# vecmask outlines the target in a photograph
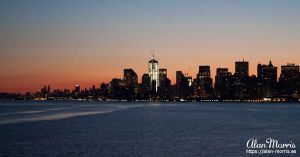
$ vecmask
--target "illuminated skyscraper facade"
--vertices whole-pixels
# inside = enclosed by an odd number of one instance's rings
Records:
[[[156,61],[153,55],[153,58],[149,61],[148,70],[151,82],[151,84],[152,90],[156,92],[158,88],[159,84],[159,67],[157,59]]]

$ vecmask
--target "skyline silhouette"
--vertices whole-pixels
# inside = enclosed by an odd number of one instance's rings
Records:
[[[65,85],[59,86],[54,86],[52,85],[58,83],[54,81],[53,84],[48,83],[47,79],[44,83],[39,83],[40,86],[38,88],[34,88],[29,86],[29,88],[24,88],[20,90],[3,90],[6,88],[0,88],[0,92],[17,93],[25,94],[27,92],[35,92],[40,89],[41,86],[46,85],[44,84],[50,85],[56,89],[73,89],[74,85],[81,85],[82,88],[89,88],[92,86],[98,85],[102,83],[108,83],[114,78],[120,78],[124,75],[123,74],[119,72],[125,67],[121,68],[120,66],[120,70],[116,72],[115,77],[107,78],[107,81],[99,81],[95,83],[90,83],[88,80],[86,83],[76,82],[75,79],[71,81],[74,84],[67,86],[63,86]],[[184,71],[185,70],[178,69],[175,71],[171,71],[167,68],[163,66],[160,66],[161,62],[159,62],[159,69],[164,69],[168,70],[168,75],[170,79],[171,83],[171,85],[176,85],[176,71],[181,71],[183,72],[183,75],[193,77],[191,78],[196,78],[198,72],[194,73],[196,74],[191,74],[190,71],[191,67],[190,66],[188,71]],[[212,83],[215,83],[215,77],[217,74],[217,69],[224,68],[225,68],[230,72],[234,72],[235,68],[223,67],[218,66],[218,67],[210,65],[211,64],[200,64],[196,67],[191,68],[194,69],[198,69],[199,66],[209,66],[210,68],[210,76],[212,79]],[[257,65],[259,64],[263,64],[268,63],[257,62],[259,63],[255,65],[255,69],[249,67],[253,67],[249,61],[247,61],[248,63],[248,67],[249,73],[248,71],[248,76],[252,76],[252,75],[257,77],[258,72],[257,71]],[[275,65],[273,66],[277,66],[278,71],[276,79],[278,80],[280,76],[281,67],[285,65],[288,65],[293,64],[297,66],[299,65],[291,62],[286,62],[286,64],[282,65]],[[136,74],[139,76],[137,81],[139,82],[137,83],[142,83],[142,78],[141,76],[145,73],[149,73],[145,69],[145,72],[141,74]],[[235,61],[238,62],[244,62],[245,60],[244,58],[240,60]],[[125,68],[132,69],[136,69],[132,67],[127,67]],[[152,56],[152,60],[155,59],[154,56]],[[175,78],[171,78],[171,77],[175,75]],[[147,69],[147,65],[144,68]],[[92,81],[95,78],[91,78]],[[270,60],[269,62],[274,62]],[[234,61],[232,64],[234,65]]]
[[[300,76],[299,65],[291,63],[281,66],[280,72],[278,72],[278,67],[273,64],[271,60],[266,64],[257,63],[256,75],[249,75],[249,62],[245,60],[235,62],[235,69],[233,73],[226,67],[220,67],[215,70],[217,75],[213,76],[210,72],[214,70],[208,65],[199,65],[199,70],[196,76],[190,75],[180,70],[176,70],[176,82],[172,83],[168,76],[169,72],[167,68],[160,68],[160,62],[153,56],[148,62],[148,72],[144,73],[141,78],[132,68],[127,68],[123,69],[123,77],[119,78],[114,77],[108,82],[102,82],[97,85],[95,84],[87,88],[76,84],[74,88],[70,89],[64,88],[62,89],[52,88],[48,85],[35,92],[26,91],[26,94],[18,94],[4,92],[0,92],[0,99],[42,100],[97,100],[104,101],[108,100],[147,101],[201,101],[205,100],[214,101],[252,101],[250,102],[271,101],[279,102],[286,101],[300,101]]]

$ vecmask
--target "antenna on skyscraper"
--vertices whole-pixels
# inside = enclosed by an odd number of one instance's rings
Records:
[[[149,50],[153,59],[155,58],[155,49],[156,48],[152,49]]]

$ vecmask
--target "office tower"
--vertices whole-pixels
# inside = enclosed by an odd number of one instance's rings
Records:
[[[283,80],[283,78],[288,79],[293,79],[298,77],[299,70],[299,66],[294,64],[289,63],[286,65],[281,66],[281,74],[280,76]]]
[[[46,85],[40,90],[41,92],[41,94],[47,94],[48,93],[47,90],[47,86]]]
[[[197,89],[199,93],[200,97],[205,98],[211,97],[212,95],[213,90],[212,85],[212,80],[210,72],[210,66],[205,65],[203,66],[199,66],[199,70],[197,75],[197,79],[198,89]]]
[[[156,92],[159,85],[159,72],[158,61],[156,60],[155,59],[153,54],[153,58],[149,61],[148,69],[151,82],[151,86],[153,91]]]
[[[162,69],[164,68],[160,69],[159,70],[159,84],[157,92],[158,99],[163,100],[165,100],[169,99],[170,100],[172,96],[171,83],[170,79],[167,78],[167,69]]]
[[[110,86],[111,98],[116,99],[120,99],[118,100],[122,99],[123,94],[122,91],[124,91],[123,88],[124,87],[123,82],[122,80],[117,78],[113,78],[110,83]]]
[[[109,95],[109,84],[105,83],[101,83],[100,86],[99,90],[101,90],[99,92],[100,96],[105,97],[103,98],[107,98]]]
[[[232,94],[232,90],[233,80],[232,75],[229,71],[228,73],[228,68],[217,68],[216,72],[215,81],[215,94],[216,98],[224,99],[228,99],[232,97],[231,92]]]
[[[124,69],[124,71],[123,80],[126,87],[131,88],[137,88],[138,82],[138,77],[136,73],[135,73],[133,69]]]
[[[183,71],[176,71],[176,95],[180,98],[188,98],[186,97],[190,96],[190,91],[188,79],[186,78],[182,72]]]
[[[248,84],[247,80],[249,76],[249,62],[242,60],[244,61],[239,61],[235,62],[235,66],[234,83],[234,97],[237,99],[244,99],[247,95],[247,82]]]
[[[147,74],[143,74],[142,79],[142,85],[141,83],[142,90],[146,90],[144,91],[148,90],[151,90],[151,80],[149,75]]]
[[[222,77],[227,76],[229,72],[228,73],[228,68],[217,68],[216,71],[216,77]]]
[[[199,66],[199,70],[198,73],[199,77],[197,78],[203,78],[212,76],[210,74],[210,66],[205,65],[203,66]]]
[[[238,78],[244,78],[248,76],[249,76],[249,62],[242,60],[244,61],[239,61],[235,62],[235,76]]]
[[[47,94],[50,94],[51,93],[50,86],[48,84],[47,90]]]
[[[80,85],[75,85],[75,94],[80,94],[81,90],[80,92]]]
[[[143,74],[142,78],[141,89],[141,96],[144,100],[148,100],[150,99],[151,91],[151,80],[149,75],[147,74]]]
[[[275,67],[273,66],[271,60],[268,65],[264,64],[258,64],[257,67],[257,76],[259,84],[260,92],[264,99],[265,98],[272,98],[276,89],[277,81],[277,67]]]
[[[167,69],[159,69],[159,85],[160,83],[161,82],[165,79],[167,78]]]
[[[176,71],[176,83],[177,89],[180,85],[180,83],[181,83],[184,76],[182,72],[183,71]]]
[[[160,82],[160,86],[158,88],[158,93],[157,91],[158,99],[163,100],[171,100],[172,98],[172,88],[170,79],[166,78],[162,79]]]
[[[96,86],[94,84],[91,89],[90,87],[89,94],[89,95],[94,97],[95,98],[97,93]]]
[[[276,82],[277,80],[277,67],[273,66],[271,60],[268,65],[265,64],[261,65],[263,64],[258,64],[257,69],[257,77],[264,80],[271,80],[272,82]]]
[[[299,98],[299,91],[300,93],[298,86],[299,88],[299,66],[294,64],[289,64],[281,66],[281,72],[279,80],[279,86],[280,90],[279,90],[282,96],[288,98]]]
[[[122,82],[122,80],[117,78],[113,78],[110,83],[111,88],[112,87],[121,86]]]

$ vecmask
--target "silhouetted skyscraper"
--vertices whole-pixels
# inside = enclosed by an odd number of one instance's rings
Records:
[[[299,71],[299,66],[294,64],[289,64],[281,66],[281,73],[280,77],[288,79],[292,79],[297,78]]]
[[[51,93],[49,84],[48,86],[45,85],[41,90],[41,94],[46,94],[44,95],[49,94]]]
[[[142,79],[142,89],[145,90],[151,90],[151,80],[149,75],[147,74],[143,74]]]
[[[189,96],[190,94],[189,88],[189,84],[188,80],[184,75],[182,72],[183,71],[176,71],[176,95],[180,98],[185,98]]]
[[[153,54],[153,58],[149,61],[148,71],[149,69],[149,74],[151,82],[151,87],[153,87],[153,89],[152,90],[156,92],[159,85],[159,72],[158,61],[156,60],[155,59]]]
[[[198,88],[197,90],[199,91],[200,97],[204,98],[211,97],[212,95],[213,90],[212,85],[212,80],[210,72],[210,66],[204,65],[206,66],[199,66],[199,70],[197,76],[197,80]]]
[[[172,98],[172,94],[171,81],[167,78],[163,78],[160,82],[160,86],[158,88],[158,92],[157,94],[159,99],[162,100],[170,100]]]
[[[271,60],[268,65],[266,65],[258,64],[257,69],[257,77],[261,79],[265,79],[272,80],[272,82],[276,82],[277,80],[277,67],[275,67],[273,66]]]
[[[228,76],[228,72],[229,74],[228,69],[229,68],[217,68],[216,71],[216,76],[219,77]]]
[[[268,65],[266,65],[258,64],[257,69],[257,79],[258,77],[259,84],[258,84],[261,89],[261,95],[264,97],[268,98],[272,98],[273,97],[277,82],[277,67],[275,67],[273,66],[271,60]]]
[[[249,76],[249,62],[242,60],[244,61],[239,61],[235,62],[235,76],[237,76],[239,78],[243,78]]]
[[[230,99],[232,97],[231,93],[232,95],[233,78],[231,73],[229,71],[228,73],[228,68],[217,68],[216,72],[215,81],[215,92],[216,98],[226,99]]]
[[[159,69],[159,85],[161,81],[162,82],[163,79],[167,78],[167,69]]]
[[[281,66],[281,74],[279,79],[280,91],[282,96],[289,98],[295,98],[299,97],[299,91],[300,93],[298,86],[299,88],[299,66],[294,64],[289,64]]]
[[[143,74],[142,78],[141,89],[141,95],[143,99],[148,100],[150,99],[151,91],[151,80],[149,75],[147,74]]]
[[[124,69],[124,79],[123,77],[124,82],[127,87],[136,88],[138,84],[138,77],[136,73],[135,73],[133,69]]]
[[[81,90],[80,92],[80,85],[75,85],[75,94],[80,94]]]
[[[123,98],[122,92],[124,91],[123,89],[123,85],[122,80],[117,78],[113,78],[110,83],[111,98],[112,97],[114,99],[119,99],[119,100]]]
[[[239,61],[235,62],[235,66],[234,83],[234,97],[237,99],[244,99],[247,95],[247,80],[249,76],[249,62],[242,60],[244,61]]]
[[[179,87],[180,83],[181,83],[184,76],[182,72],[183,71],[176,71],[176,86]]]
[[[50,94],[51,92],[49,84],[47,88],[47,93]]]
[[[199,78],[204,78],[212,76],[210,74],[210,66],[204,65],[206,66],[199,66],[198,77]]]

